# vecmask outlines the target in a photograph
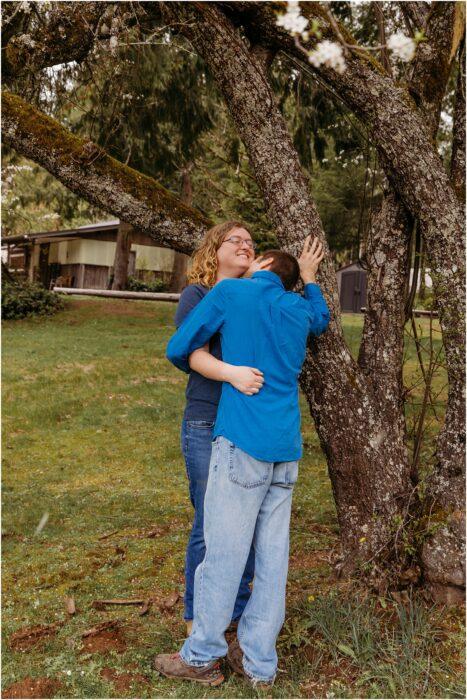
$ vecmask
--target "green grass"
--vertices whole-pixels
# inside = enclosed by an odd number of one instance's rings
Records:
[[[162,600],[175,590],[182,593],[184,552],[191,520],[184,467],[179,448],[179,429],[184,403],[185,376],[164,360],[164,349],[173,327],[174,305],[159,303],[74,298],[56,317],[3,323],[3,689],[27,676],[59,678],[64,697],[251,697],[252,690],[233,676],[217,690],[164,680],[151,671],[150,662],[156,652],[177,650],[184,635],[181,604],[164,612],[156,604],[144,618],[131,606],[95,611],[91,601],[103,598],[150,597]],[[387,600],[383,614],[365,612],[351,589],[333,579],[328,555],[338,544],[338,528],[324,457],[302,396],[303,429],[305,452],[293,505],[287,624],[280,638],[280,669],[272,697],[400,697],[422,689],[425,697],[460,697],[462,633],[461,617],[451,612],[448,627],[428,641],[432,624],[426,606],[414,604],[408,618],[422,629],[423,643],[411,652],[411,640],[405,642],[396,604]],[[118,617],[122,622],[128,647],[123,653],[87,654],[81,651],[81,633],[101,622]],[[64,621],[55,635],[23,652],[10,649],[10,635],[25,627]],[[144,673],[150,685],[137,684],[123,693],[99,675],[104,666],[121,672]],[[356,355],[361,331],[361,316],[345,316],[345,335]],[[405,370],[407,384],[417,377],[415,350],[409,343]],[[73,596],[79,611],[68,619],[63,597]],[[153,527],[160,527],[160,536],[150,539],[140,536]],[[45,512],[49,518],[43,530],[35,536],[35,529]],[[434,379],[440,391],[444,380],[442,370]],[[401,649],[410,652],[406,663],[400,660]],[[353,624],[358,637],[348,637]],[[438,397],[441,412],[445,392]],[[427,320],[419,323],[426,335]]]

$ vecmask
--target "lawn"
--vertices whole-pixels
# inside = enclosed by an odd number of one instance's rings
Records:
[[[164,349],[173,328],[174,305],[161,303],[73,298],[56,317],[3,323],[3,587],[3,661],[2,684],[6,697],[26,697],[27,687],[34,687],[37,697],[251,697],[257,694],[233,675],[220,688],[210,689],[164,679],[151,670],[151,659],[156,652],[178,650],[184,634],[181,602],[184,552],[191,520],[184,467],[179,448],[179,429],[184,403],[185,376],[164,360]],[[464,697],[461,652],[463,645],[461,612],[428,607],[415,595],[408,604],[362,596],[354,585],[335,580],[330,562],[338,544],[338,530],[325,460],[306,406],[302,400],[305,451],[293,506],[287,622],[279,640],[280,672],[270,697]],[[356,354],[363,321],[358,314],[344,319],[346,336]],[[418,380],[414,343],[407,343],[405,379],[410,386]],[[95,601],[105,599],[138,599],[152,602],[144,615],[143,605],[96,607]],[[434,377],[439,412],[445,399],[443,370]],[[417,410],[423,387],[416,387],[412,412]],[[64,600],[74,598],[76,613],[68,613]],[[426,337],[429,321],[417,322]],[[429,426],[427,436],[432,438],[436,426]],[[430,452],[428,439],[421,456]],[[441,344],[436,330],[433,344]]]

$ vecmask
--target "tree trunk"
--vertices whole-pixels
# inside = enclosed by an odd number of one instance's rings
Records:
[[[465,275],[465,248],[463,212],[449,183],[441,161],[433,145],[443,96],[452,58],[462,37],[464,7],[459,3],[435,3],[424,17],[429,43],[419,45],[409,88],[418,110],[406,91],[387,77],[371,57],[353,51],[346,71],[341,76],[331,69],[322,68],[315,70],[347,103],[366,124],[376,143],[381,162],[395,191],[399,193],[404,204],[419,221],[431,270],[445,348],[449,383],[448,404],[444,426],[438,440],[436,469],[429,491],[433,508],[440,504],[437,513],[439,518],[445,503],[444,517],[455,521],[439,530],[442,545],[438,547],[436,534],[424,548],[425,577],[449,588],[451,584],[458,585],[463,560],[462,539],[458,537],[462,518],[459,509],[464,497],[464,482],[461,476],[465,459],[464,279]],[[245,26],[248,36],[274,47],[284,47],[303,64],[305,59],[291,37],[278,30],[273,10],[264,3],[239,3],[229,4],[229,11],[246,13]],[[306,3],[301,10],[312,19],[321,19],[321,27],[327,22],[318,3]],[[370,313],[365,323],[365,335],[359,360],[366,363],[371,344],[365,337],[374,322]],[[433,551],[440,551],[446,546],[450,553],[446,556],[434,556]],[[462,161],[463,134],[460,140],[459,161]]]
[[[175,251],[171,281],[169,289],[170,292],[180,292],[186,284],[186,278],[189,258],[186,254]],[[190,173],[193,164],[189,164],[182,170],[181,201],[185,204],[191,207],[193,196],[192,185]]]
[[[310,344],[301,380],[328,464],[336,502],[345,559],[342,567],[347,571],[370,559],[376,566],[393,545],[395,525],[404,514],[409,494],[409,472],[399,396],[381,390],[380,384],[361,371],[352,358],[342,334],[336,277],[325,241],[326,257],[320,268],[320,283],[331,311],[331,324],[325,335]],[[249,51],[244,41],[218,9],[211,6],[175,3],[163,3],[163,9],[168,19],[175,19],[203,57],[222,91],[239,133],[246,146],[257,181],[263,192],[267,208],[282,247],[297,255],[306,235],[310,233],[323,240],[324,235],[316,207],[310,198],[309,187],[264,71],[264,63],[255,51]],[[395,259],[390,263],[397,268],[401,263]],[[399,380],[393,382],[400,391]],[[401,324],[400,309],[397,319]],[[402,304],[399,297],[394,303]]]
[[[131,235],[133,228],[130,224],[120,223],[118,230],[116,243],[114,263],[114,270],[112,286],[112,290],[125,290],[127,285],[128,277],[128,267],[131,244]]]

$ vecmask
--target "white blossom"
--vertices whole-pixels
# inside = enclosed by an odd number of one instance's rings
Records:
[[[310,53],[309,58],[310,63],[316,67],[324,65],[335,70],[339,73],[344,73],[346,66],[342,46],[334,42],[327,40],[323,40],[317,44],[315,50]]]
[[[302,34],[305,30],[309,21],[300,14],[300,9],[299,2],[295,1],[288,1],[287,6],[286,13],[281,15],[277,18],[276,22],[278,26],[283,28],[293,34]]]
[[[416,44],[414,40],[400,32],[396,32],[387,39],[387,46],[393,53],[396,57],[405,62],[411,61],[415,54]]]

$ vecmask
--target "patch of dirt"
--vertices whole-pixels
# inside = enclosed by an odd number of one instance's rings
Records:
[[[53,698],[59,692],[63,685],[57,680],[48,678],[34,678],[26,677],[26,678],[13,684],[2,692],[2,698]]]
[[[316,568],[324,563],[329,563],[330,550],[317,550],[307,553],[298,551],[291,554],[289,564],[290,569],[294,570],[297,569],[306,569],[308,570]]]
[[[1,538],[2,542],[5,540],[12,539],[18,541],[24,542],[26,539],[26,537],[13,532],[2,532],[1,534]]]
[[[41,625],[23,628],[12,634],[9,641],[10,647],[16,651],[24,651],[44,640],[44,639],[56,635],[59,625],[57,624],[53,624],[49,625]]]
[[[319,668],[319,680],[329,681],[333,679],[340,679],[348,683],[354,682],[358,675],[357,670],[350,660],[344,658],[340,658],[338,663],[333,660],[330,656],[319,651],[314,643],[303,648],[304,654],[307,660],[311,665]]]
[[[97,626],[82,635],[82,646],[81,653],[99,653],[104,654],[111,651],[115,651],[118,653],[123,653],[127,647],[124,633],[118,621],[110,621]]]
[[[132,690],[137,685],[149,685],[149,679],[141,673],[127,672],[122,672],[120,673],[115,670],[108,667],[106,667],[101,670],[100,675],[103,679],[113,683],[115,689],[120,696],[122,696]]]

